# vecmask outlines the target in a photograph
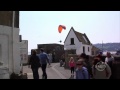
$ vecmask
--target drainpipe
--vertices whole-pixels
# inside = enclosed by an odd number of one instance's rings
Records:
[[[14,42],[14,39],[13,41],[14,37],[13,37],[14,25],[15,15],[15,11],[13,11],[12,18],[12,68],[14,73],[14,53],[13,55],[14,49],[13,51],[14,48],[14,44],[13,46]]]

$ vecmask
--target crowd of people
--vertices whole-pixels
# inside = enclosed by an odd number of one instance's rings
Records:
[[[69,62],[69,66],[71,70],[71,77],[74,77],[74,79],[112,79],[112,71],[113,73],[112,68],[112,63],[114,60],[114,59],[110,52],[107,52],[107,57],[106,55],[105,62],[103,59],[101,54],[98,54],[98,55],[94,57],[94,59],[91,66],[90,62],[89,59],[88,59],[86,54],[84,53],[81,54],[77,62],[76,63],[73,57],[71,57]]]
[[[71,72],[71,77],[73,77],[75,79],[110,79],[114,78],[112,76],[113,69],[112,71],[112,62],[114,61],[114,57],[112,56],[110,52],[108,52],[104,61],[101,54],[98,54],[98,55],[94,57],[92,64],[90,62],[85,53],[82,53],[79,57],[79,58],[76,63],[73,57],[71,57],[69,61],[69,65]],[[41,49],[40,52],[40,54],[36,54],[36,51],[33,51],[29,61],[29,67],[31,67],[33,74],[33,78],[35,79],[39,79],[39,76],[38,69],[41,67],[43,73],[42,76],[43,79],[47,79],[47,75],[46,71],[47,63],[50,67],[52,60],[52,58],[50,54],[45,53],[43,49]],[[60,66],[64,65],[63,62]]]

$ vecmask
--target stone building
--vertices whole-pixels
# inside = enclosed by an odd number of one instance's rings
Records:
[[[0,79],[3,79],[10,78],[11,73],[19,73],[20,71],[21,66],[20,65],[20,48],[19,33],[19,11],[0,11]]]

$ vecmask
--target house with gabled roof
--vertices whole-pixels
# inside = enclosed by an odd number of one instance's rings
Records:
[[[64,49],[67,50],[75,50],[76,53],[74,54],[80,55],[81,53],[85,53],[87,55],[91,55],[92,53],[91,54],[92,50],[92,45],[89,39],[85,33],[84,34],[79,32],[75,31],[73,27],[72,26],[64,42]]]

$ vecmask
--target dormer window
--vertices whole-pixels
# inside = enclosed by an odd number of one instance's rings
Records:
[[[71,38],[71,45],[74,45],[74,38]]]

